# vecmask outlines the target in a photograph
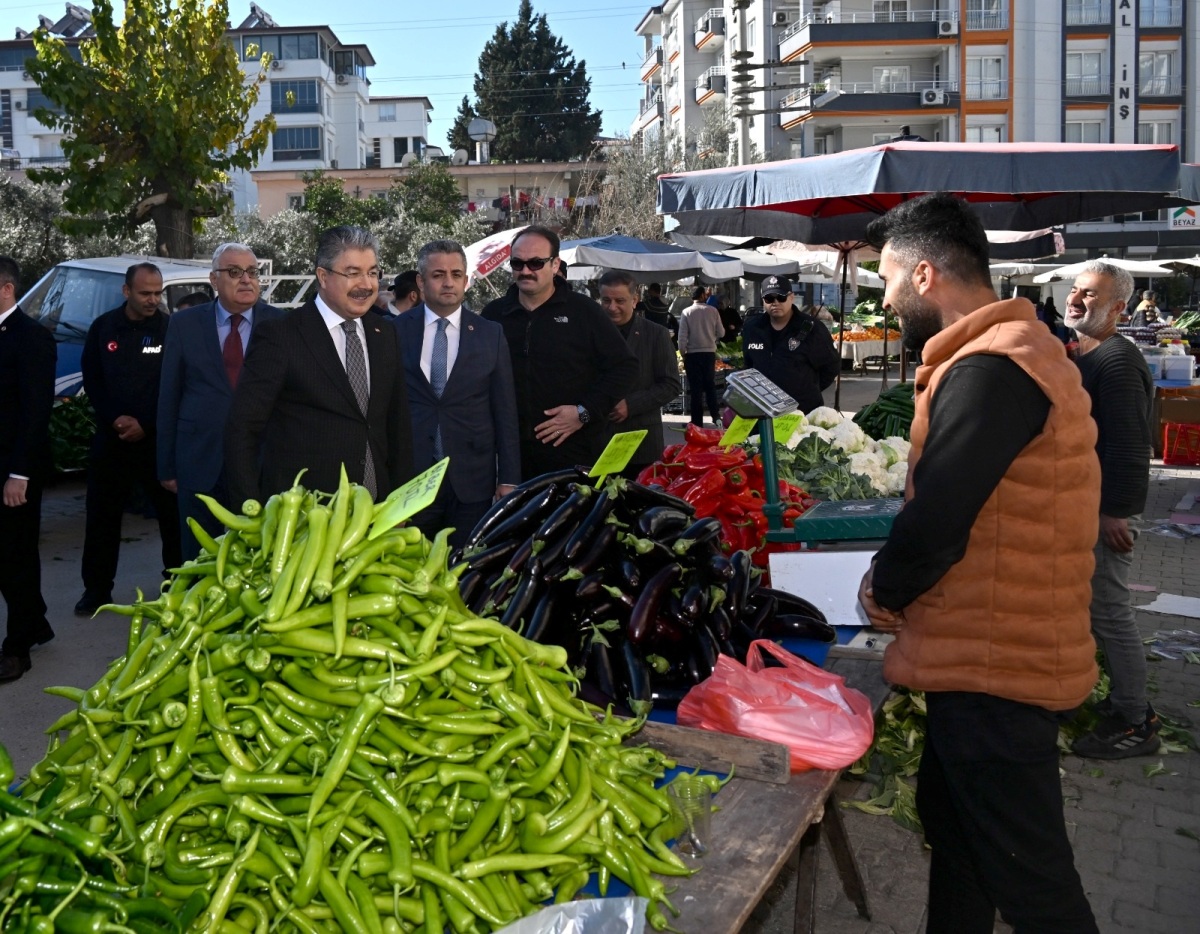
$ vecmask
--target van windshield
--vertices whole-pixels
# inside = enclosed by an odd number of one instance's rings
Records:
[[[20,301],[22,310],[51,330],[59,342],[82,343],[92,322],[100,315],[124,302],[122,291],[124,276],[119,273],[60,266]]]

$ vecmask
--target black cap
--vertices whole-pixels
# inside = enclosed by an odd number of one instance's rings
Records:
[[[789,295],[792,291],[792,285],[791,280],[783,276],[776,276],[772,275],[765,278],[761,288],[761,293],[764,297],[768,295]]]

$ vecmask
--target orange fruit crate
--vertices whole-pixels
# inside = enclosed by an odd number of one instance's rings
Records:
[[[1163,425],[1163,461],[1165,465],[1186,466],[1200,466],[1200,424],[1188,424],[1168,422]]]

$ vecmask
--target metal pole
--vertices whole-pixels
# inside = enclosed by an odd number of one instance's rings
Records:
[[[749,128],[749,112],[750,101],[747,95],[737,117],[739,138],[738,149],[738,165],[746,165],[749,161],[748,156],[750,143]],[[748,62],[753,55],[746,47],[747,23],[746,18],[749,0],[736,0],[736,5],[738,16],[737,32],[738,50],[733,57]],[[745,90],[739,83],[739,90]],[[748,75],[744,70],[740,73]]]
[[[846,296],[848,291],[848,251],[839,248],[843,261],[842,282],[840,287],[838,347],[839,368],[835,383],[835,390],[834,409],[840,411],[841,364],[844,341],[845,325],[844,321]]]
[[[779,531],[783,529],[783,519],[784,507],[780,500],[779,494],[778,477],[774,446],[773,422],[771,418],[763,418],[758,421],[759,437],[763,463],[766,503],[763,507],[763,514],[767,518],[769,531]]]

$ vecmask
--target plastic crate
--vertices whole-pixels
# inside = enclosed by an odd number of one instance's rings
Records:
[[[1165,465],[1186,466],[1200,466],[1200,424],[1189,424],[1169,422],[1163,425],[1163,461]]]

